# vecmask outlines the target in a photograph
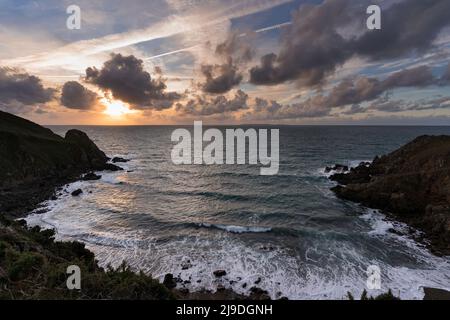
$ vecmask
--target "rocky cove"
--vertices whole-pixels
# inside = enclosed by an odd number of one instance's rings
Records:
[[[42,201],[59,195],[64,190],[59,188],[78,179],[95,180],[103,173],[92,173],[103,170],[121,170],[111,163],[124,162],[128,159],[108,159],[83,132],[76,130],[69,130],[63,139],[50,131],[22,119],[6,114],[1,114],[1,131],[5,128],[6,135],[1,145],[7,157],[1,157],[2,165],[7,168],[1,189],[2,220],[1,225],[0,249],[2,288],[7,288],[2,298],[66,298],[157,299],[174,298],[197,299],[268,299],[267,292],[259,287],[260,281],[256,280],[247,283],[251,293],[249,298],[223,287],[217,287],[217,292],[213,293],[207,291],[191,292],[178,285],[190,279],[182,279],[176,274],[166,275],[163,286],[147,275],[132,272],[125,264],[114,270],[99,268],[92,253],[85,249],[83,244],[75,242],[54,242],[54,233],[50,230],[41,231],[37,227],[29,229],[20,221],[13,220],[22,217],[36,207]],[[65,271],[63,267],[69,263],[81,264],[88,277],[82,293],[67,292],[64,283]],[[228,269],[211,270],[217,279],[226,281]],[[390,211],[389,207],[376,206],[366,203],[367,206]],[[354,183],[343,182],[341,188],[353,187]],[[350,173],[369,166],[366,162],[357,169],[353,169]],[[347,171],[345,167],[336,167],[331,171]]]

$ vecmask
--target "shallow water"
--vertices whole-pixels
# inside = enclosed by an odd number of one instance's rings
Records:
[[[57,200],[44,203],[50,210],[44,214],[32,214],[27,218],[29,223],[57,229],[58,239],[82,241],[95,252],[102,265],[118,265],[124,260],[137,269],[141,269],[161,279],[169,272],[190,282],[182,285],[192,290],[207,289],[215,290],[219,284],[245,294],[260,277],[259,287],[268,290],[273,299],[282,296],[292,299],[342,299],[349,291],[358,297],[366,285],[368,266],[375,265],[381,269],[382,290],[370,290],[369,294],[378,294],[389,289],[403,298],[423,298],[423,285],[450,290],[450,258],[435,257],[411,239],[388,232],[388,228],[405,229],[404,225],[385,220],[382,214],[336,198],[330,190],[333,185],[323,173],[323,167],[337,163],[353,165],[393,150],[421,134],[450,134],[450,127],[280,127],[280,173],[275,176],[259,176],[259,166],[233,165],[203,166],[199,165],[177,166],[170,161],[171,142],[170,136],[175,127],[159,126],[138,127],[81,127],[109,156],[121,156],[133,160],[123,165],[125,172],[103,173],[100,181],[77,182],[66,187],[66,192]],[[211,273],[218,269],[227,270],[227,276],[218,280]],[[71,197],[69,192],[81,187],[84,192],[80,197]],[[62,136],[69,128],[57,126],[50,128]]]

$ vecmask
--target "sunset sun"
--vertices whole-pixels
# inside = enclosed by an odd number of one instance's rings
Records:
[[[120,117],[124,115],[134,113],[134,111],[130,110],[129,106],[125,103],[121,102],[123,101],[115,100],[111,101],[105,98],[102,101],[106,108],[103,112],[104,113],[112,117]]]

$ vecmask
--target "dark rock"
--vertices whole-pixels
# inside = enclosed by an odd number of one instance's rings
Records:
[[[222,277],[226,275],[227,274],[225,270],[217,270],[213,272],[214,276],[218,277]]]
[[[97,169],[102,170],[108,159],[104,153],[95,144],[84,132],[74,129],[67,131],[64,140],[69,143],[73,145],[74,148],[73,157],[81,163],[85,164],[87,168],[88,167]]]
[[[251,293],[256,294],[267,294],[268,292],[260,288],[256,287],[252,287],[250,290]]]
[[[446,301],[450,300],[450,292],[442,289],[438,289],[425,287],[424,289],[425,297],[424,295],[424,300],[446,300]]]
[[[124,169],[120,167],[113,164],[107,163],[103,166],[103,169],[101,170],[112,171],[121,171]]]
[[[220,283],[217,287],[217,291],[224,291],[225,289],[226,288],[222,285]]]
[[[256,300],[270,300],[270,297],[267,291],[257,287],[252,287],[250,290],[250,298]]]
[[[333,167],[327,166],[325,169],[325,173],[330,173],[328,172],[334,171],[347,172],[349,169],[349,167],[345,165],[337,164],[336,163]]]
[[[244,289],[247,287],[247,283],[245,283],[242,285],[242,289],[243,287]]]
[[[125,159],[120,157],[114,157],[111,161],[114,163],[119,163],[117,162],[125,163],[130,161],[129,159]]]
[[[37,204],[52,197],[55,193],[55,189],[77,180],[83,174],[87,172],[108,169],[121,170],[111,164],[107,164],[108,159],[105,155],[86,134],[78,130],[69,130],[64,138],[54,133],[50,130],[25,119],[0,111],[0,169],[0,190],[4,190],[0,199],[0,212],[11,217],[18,217],[35,208]]]
[[[364,165],[360,166],[351,169],[349,173],[337,173],[331,176],[330,179],[339,183],[343,185],[346,185],[352,183],[366,183],[370,181],[371,177],[371,175],[370,168]]]
[[[177,283],[174,278],[172,273],[171,275],[170,273],[168,274],[166,274],[163,281],[164,286],[168,288],[168,289],[172,289],[176,287]]]
[[[181,294],[189,294],[189,289],[182,287],[184,288],[180,288],[179,291]]]
[[[257,277],[259,278],[253,283],[256,285],[257,285],[262,281],[261,277]]]
[[[421,136],[390,154],[375,158],[372,164],[363,163],[356,168],[351,169],[349,173],[332,175],[331,179],[342,185],[331,189],[341,198],[357,202],[369,207],[382,210],[389,213],[398,220],[405,222],[425,232],[430,243],[433,252],[440,255],[450,255],[450,136]]]
[[[100,175],[96,175],[95,173],[91,172],[86,174],[82,177],[83,182],[84,181],[90,181],[99,180],[103,177]]]
[[[76,196],[78,196],[84,192],[80,189],[78,189],[74,191],[70,194],[75,197]]]

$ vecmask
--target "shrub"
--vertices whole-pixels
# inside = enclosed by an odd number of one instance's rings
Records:
[[[20,254],[19,258],[13,262],[9,271],[9,277],[13,280],[19,280],[24,279],[33,274],[44,265],[45,259],[42,255],[34,252],[25,252]]]

